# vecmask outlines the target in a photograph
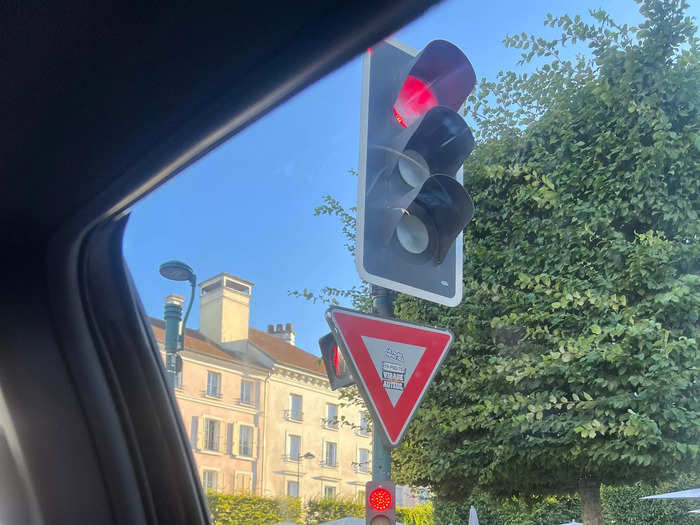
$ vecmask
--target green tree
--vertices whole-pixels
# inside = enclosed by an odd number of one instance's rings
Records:
[[[588,24],[580,17],[548,17],[544,24],[561,33],[551,40],[523,34],[506,38],[505,45],[522,49],[522,61],[539,64],[531,75],[505,72],[494,82],[482,82],[469,111],[477,126],[480,145],[465,165],[466,183],[475,200],[476,216],[465,232],[465,301],[452,310],[402,296],[395,313],[402,318],[450,327],[456,335],[455,345],[394,459],[402,482],[432,486],[442,498],[463,500],[474,486],[500,497],[579,493],[585,525],[602,524],[600,484],[615,486],[642,481],[660,481],[698,468],[700,419],[698,329],[700,302],[698,194],[700,189],[700,73],[696,28],[684,14],[687,4],[682,0],[645,0],[639,9],[646,20],[637,28],[618,26],[602,11],[590,12],[595,22]],[[564,61],[564,45],[585,43],[591,52]]]

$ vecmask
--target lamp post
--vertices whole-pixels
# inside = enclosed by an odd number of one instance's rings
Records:
[[[311,452],[307,452],[302,456],[297,457],[297,497],[300,497],[300,466],[303,459],[314,459],[315,455]]]
[[[184,337],[186,324],[193,304],[196,284],[196,276],[191,267],[182,261],[171,260],[163,263],[159,266],[159,273],[167,279],[175,281],[189,281],[191,285],[191,294],[189,304],[180,329],[179,324],[182,312],[182,303],[178,300],[170,300],[166,302],[164,314],[165,322],[166,375],[169,388],[175,387],[178,370],[178,351],[184,348]]]

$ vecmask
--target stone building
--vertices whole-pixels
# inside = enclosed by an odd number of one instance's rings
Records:
[[[268,496],[300,496],[304,498],[326,496],[362,497],[365,483],[371,479],[371,437],[367,432],[367,413],[355,406],[341,406],[338,393],[331,391],[320,358],[295,346],[295,333],[292,323],[269,325],[266,332],[251,328],[249,318],[253,283],[223,272],[200,283],[200,330],[187,330],[182,355],[183,367],[177,381],[176,396],[204,486],[223,492],[248,491]],[[164,337],[164,321],[152,318],[153,331],[162,348]]]

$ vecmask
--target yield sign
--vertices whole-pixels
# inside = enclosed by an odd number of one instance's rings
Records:
[[[390,446],[398,446],[406,429],[427,389],[445,357],[453,339],[452,333],[447,330],[417,325],[403,321],[375,316],[339,307],[330,307],[326,313],[328,323],[353,370],[353,374],[367,405],[373,412],[376,429],[379,421]]]

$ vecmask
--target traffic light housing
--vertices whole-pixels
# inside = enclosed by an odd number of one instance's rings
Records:
[[[366,525],[396,525],[396,517],[395,484],[390,481],[371,481],[366,484],[365,497],[365,505]]]
[[[462,300],[462,232],[474,214],[473,201],[462,185],[462,165],[475,146],[472,133],[458,111],[476,84],[476,75],[467,57],[452,43],[442,40],[431,41],[419,54],[393,39],[374,46],[363,58],[363,84],[358,199],[356,263],[360,276],[367,282],[450,306],[457,306]]]
[[[323,361],[330,384],[331,390],[335,390],[349,386],[354,384],[354,380],[347,364],[332,333],[328,333],[319,339],[319,344]]]

